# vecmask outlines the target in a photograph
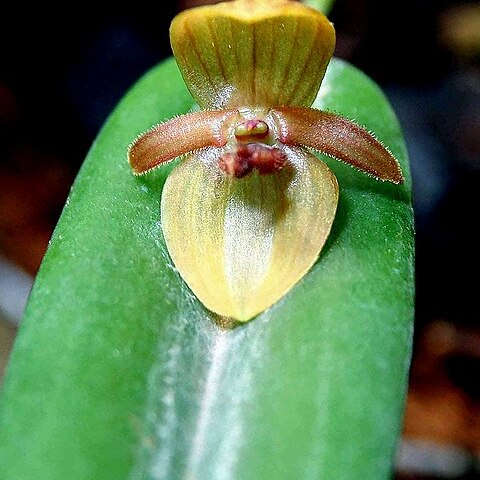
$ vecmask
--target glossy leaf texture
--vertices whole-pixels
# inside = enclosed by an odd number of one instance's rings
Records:
[[[333,6],[335,2],[335,0],[302,0],[302,3],[306,5],[316,9],[320,11],[326,15],[328,15]]]
[[[323,158],[338,178],[340,198],[331,233],[318,261],[301,281],[281,300],[248,324],[222,329],[183,283],[167,254],[160,224],[158,199],[171,166],[162,167],[142,177],[133,177],[125,155],[131,139],[158,122],[189,111],[194,106],[174,62],[169,60],[145,75],[118,106],[97,138],[75,183],[38,276],[9,367],[0,407],[0,477],[4,480],[97,480],[176,479],[223,480],[292,479],[383,480],[389,477],[401,421],[411,347],[413,307],[413,233],[409,175],[405,147],[396,118],[380,90],[358,70],[336,59],[331,63],[314,107],[340,113],[373,131],[399,160],[407,181],[400,186],[381,183],[335,160]]]

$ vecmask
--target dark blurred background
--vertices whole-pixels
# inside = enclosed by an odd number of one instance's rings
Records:
[[[348,60],[365,71],[384,88],[398,114],[406,136],[411,159],[414,182],[417,240],[417,307],[415,349],[403,439],[398,458],[398,479],[480,478],[480,330],[477,275],[480,270],[477,193],[480,186],[480,2],[437,0],[383,2],[379,0],[337,0],[330,16],[337,29],[337,55]],[[0,18],[0,371],[6,360],[23,304],[73,180],[102,123],[129,86],[147,69],[169,55],[168,25],[178,10],[202,2],[188,1],[163,4],[160,11],[145,2],[141,1],[108,9],[105,5],[72,4],[64,11],[45,5],[11,7]]]

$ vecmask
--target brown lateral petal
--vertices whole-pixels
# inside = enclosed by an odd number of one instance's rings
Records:
[[[389,181],[396,184],[402,183],[404,178],[397,161],[387,148],[376,139],[366,130],[355,123],[341,116],[327,112],[309,108],[295,107],[277,107],[271,111],[276,117],[280,127],[279,139],[282,143],[290,145],[301,145],[312,148],[347,163],[364,172],[380,180]]]
[[[228,2],[186,10],[173,19],[170,30],[171,45],[176,59],[189,90],[201,106],[214,109],[240,107],[247,105],[265,106],[280,105],[295,105],[310,106],[315,98],[333,52],[335,44],[335,34],[333,26],[323,14],[298,2],[282,0],[239,0]]]
[[[227,140],[223,125],[227,119],[237,114],[237,110],[224,110],[220,111],[205,111],[189,113],[160,124],[138,137],[130,146],[128,152],[128,158],[133,171],[137,176],[146,173],[161,164],[172,160],[177,157],[189,152],[209,146],[224,146]]]

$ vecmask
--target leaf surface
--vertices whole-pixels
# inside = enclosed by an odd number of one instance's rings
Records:
[[[385,480],[389,475],[401,421],[411,347],[413,308],[413,235],[409,172],[405,147],[396,118],[381,91],[359,71],[338,59],[331,62],[314,107],[336,111],[371,129],[398,159],[407,182],[400,186],[383,184],[331,159],[324,159],[337,176],[340,190],[338,210],[329,239],[314,267],[285,297],[250,323],[231,329],[221,329],[183,283],[168,257],[160,226],[159,199],[170,165],[142,177],[134,177],[126,160],[127,147],[134,137],[158,122],[189,111],[194,104],[172,59],[149,72],[123,99],[96,140],[75,183],[34,286],[7,375],[0,407],[0,477],[5,480],[237,479],[286,479]]]

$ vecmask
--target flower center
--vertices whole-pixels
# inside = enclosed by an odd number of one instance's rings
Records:
[[[245,119],[233,127],[233,134],[229,143],[230,149],[219,158],[218,164],[220,169],[229,176],[236,178],[241,178],[247,176],[255,169],[260,175],[271,174],[279,170],[285,166],[287,162],[287,157],[281,148],[272,145],[276,141],[275,127],[271,128],[267,122],[261,119],[253,117]]]
[[[240,124],[235,127],[234,134],[238,142],[247,143],[253,142],[264,139],[269,135],[269,129],[268,125],[265,121],[257,119],[247,120]]]
[[[226,153],[221,156],[218,163],[221,170],[228,175],[235,178],[241,178],[246,176],[251,173],[254,169],[261,175],[271,174],[283,168],[287,162],[287,155],[279,148],[259,143],[238,144],[235,150]]]

